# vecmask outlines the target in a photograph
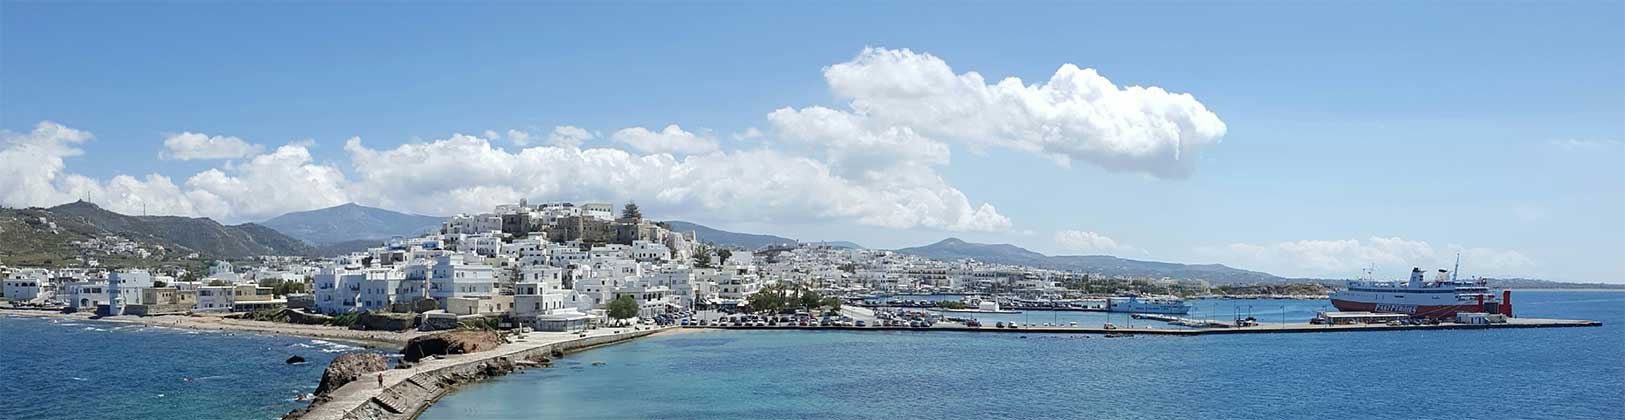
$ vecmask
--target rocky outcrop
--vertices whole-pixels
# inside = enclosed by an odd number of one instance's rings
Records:
[[[414,314],[378,312],[365,312],[358,315],[356,322],[350,327],[353,329],[376,331],[405,331],[410,330],[413,326]]]
[[[610,344],[655,333],[659,330],[650,329],[617,334],[569,339],[548,344],[532,345],[517,350],[504,352],[494,351],[473,357],[444,360],[425,360],[419,363],[412,375],[403,379],[387,380],[383,389],[363,387],[361,396],[352,395],[339,399],[319,398],[308,407],[294,410],[284,416],[285,420],[318,420],[338,419],[361,420],[412,420],[430,404],[459,385],[505,374],[521,368],[550,365],[550,356]],[[460,331],[459,333],[494,334],[480,331]]]
[[[347,383],[360,379],[364,379],[365,375],[386,370],[389,368],[387,361],[380,353],[360,352],[341,355],[335,358],[325,370],[315,393],[319,398]]]
[[[498,347],[503,342],[500,336],[492,331],[447,331],[412,338],[402,350],[403,359],[408,362],[415,362],[424,358],[436,355],[459,354],[473,353],[492,350]]]
[[[320,314],[313,314],[291,309],[285,309],[281,312],[287,317],[287,322],[291,323],[307,325],[322,325],[333,318],[329,316]]]

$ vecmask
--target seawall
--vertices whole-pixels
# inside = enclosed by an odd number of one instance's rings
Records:
[[[531,333],[525,338],[490,351],[470,354],[450,355],[422,360],[411,368],[384,370],[383,386],[379,386],[375,374],[344,385],[302,412],[291,413],[284,419],[318,420],[394,420],[413,419],[430,405],[459,385],[507,374],[516,369],[551,359],[557,353],[562,354],[620,342],[653,334],[665,329],[625,330],[617,333],[598,330],[585,337],[562,333]]]
[[[1374,324],[1334,325],[1316,325],[1304,323],[1286,324],[1271,324],[1247,327],[1229,328],[1194,328],[1186,329],[1139,327],[1117,327],[1023,326],[1019,328],[975,327],[941,324],[932,327],[876,326],[859,327],[851,326],[736,326],[718,325],[681,327],[693,329],[764,330],[831,330],[854,331],[903,331],[1009,333],[1062,333],[1066,334],[1161,335],[1186,336],[1229,334],[1321,333],[1330,332],[1441,330],[1470,330],[1493,329],[1594,327],[1603,325],[1598,321],[1522,318],[1511,318],[1508,323],[1488,324],[1463,324],[1447,323],[1435,325],[1396,325]]]

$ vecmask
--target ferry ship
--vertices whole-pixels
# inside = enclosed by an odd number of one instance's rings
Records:
[[[1440,269],[1434,281],[1426,281],[1422,270],[1414,267],[1408,282],[1349,281],[1347,289],[1330,293],[1331,302],[1338,310],[1346,312],[1402,313],[1425,318],[1450,318],[1459,312],[1498,313],[1511,317],[1510,291],[1501,291],[1499,295],[1489,289],[1484,281],[1467,282],[1457,281],[1449,270]]]
[[[1116,312],[1144,313],[1155,314],[1188,314],[1192,307],[1181,299],[1170,297],[1157,297],[1142,299],[1132,296],[1127,297],[1111,297],[1107,299],[1107,312]]]

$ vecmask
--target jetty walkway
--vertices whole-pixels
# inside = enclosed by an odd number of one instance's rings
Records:
[[[424,358],[408,369],[391,369],[382,371],[384,385],[380,387],[375,374],[369,374],[342,386],[327,395],[327,401],[313,405],[295,418],[306,420],[390,420],[414,418],[431,404],[449,392],[458,384],[505,372],[496,366],[526,366],[544,358],[551,358],[554,353],[567,353],[650,335],[670,328],[647,328],[640,330],[629,328],[605,328],[589,331],[584,338],[579,333],[545,332],[529,332],[525,337],[484,352]]]

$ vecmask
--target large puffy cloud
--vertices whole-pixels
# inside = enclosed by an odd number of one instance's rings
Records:
[[[263,150],[262,146],[250,143],[238,137],[222,136],[211,136],[203,133],[181,132],[183,133],[166,135],[164,139],[165,150],[160,152],[160,158],[183,160],[216,159],[231,159],[248,157],[259,153]]]
[[[860,175],[867,172],[884,170],[896,165],[946,165],[949,161],[949,150],[947,145],[924,137],[911,128],[902,126],[877,126],[875,121],[858,115],[822,107],[810,107],[799,109],[785,108],[773,111],[767,117],[780,141],[787,145],[804,148],[823,155],[826,161],[843,173],[851,175]]]
[[[612,140],[626,144],[640,151],[648,153],[697,154],[707,153],[718,150],[719,146],[715,139],[683,130],[679,125],[672,124],[657,132],[641,127],[631,127],[617,131],[610,136]]]
[[[907,50],[868,48],[851,61],[826,67],[824,77],[836,95],[851,100],[852,115],[874,120],[869,127],[908,127],[928,137],[980,147],[1005,147],[1037,153],[1064,163],[1079,159],[1111,170],[1147,173],[1158,177],[1177,178],[1189,176],[1200,148],[1219,142],[1227,130],[1224,123],[1191,95],[1172,93],[1157,87],[1119,87],[1092,69],[1082,69],[1072,64],[1062,65],[1045,83],[1028,85],[1013,77],[989,85],[978,72],[956,73],[940,58]]]
[[[62,191],[60,180],[65,168],[64,158],[80,155],[84,152],[76,146],[93,138],[91,133],[66,127],[50,121],[44,121],[37,124],[33,130],[24,134],[0,129],[0,168],[0,179],[5,187],[0,189],[0,205],[19,207],[68,201],[73,195]]]
[[[844,220],[869,225],[896,228],[924,227],[954,230],[995,231],[1008,229],[1010,221],[989,204],[972,206],[965,195],[929,171],[882,179],[852,180],[832,173],[829,166],[817,160],[763,150],[709,153],[681,158],[665,153],[642,155],[609,148],[533,147],[511,152],[494,147],[484,138],[457,135],[439,141],[402,145],[392,149],[371,149],[354,138],[345,145],[357,175],[355,189],[364,202],[419,212],[441,214],[486,210],[497,204],[514,202],[521,198],[552,200],[636,200],[650,212],[674,216],[702,216],[715,219],[765,221]]]
[[[928,228],[965,231],[1004,231],[1012,223],[989,204],[973,205],[963,193],[925,166],[901,166],[845,178],[823,161],[766,149],[677,156],[665,153],[639,154],[611,148],[531,147],[509,152],[481,137],[462,135],[424,143],[409,143],[386,149],[368,148],[356,137],[344,144],[356,179],[350,179],[335,166],[314,163],[306,144],[290,144],[249,159],[195,174],[179,185],[168,177],[154,174],[141,178],[121,174],[104,181],[65,172],[64,158],[83,153],[76,146],[94,137],[89,133],[47,122],[28,133],[3,132],[6,148],[0,151],[1,175],[14,187],[0,191],[0,201],[9,206],[48,206],[83,197],[117,212],[205,216],[228,222],[261,220],[288,212],[325,207],[351,201],[428,214],[486,211],[496,205],[527,198],[549,200],[636,200],[655,213],[720,220],[773,221],[844,221],[891,228]]]
[[[767,132],[752,128],[734,136],[735,148],[748,143],[752,150],[726,150],[709,131],[689,132],[674,123],[657,131],[641,127],[625,128],[606,137],[627,149],[581,148],[583,142],[606,136],[574,126],[557,126],[547,137],[548,147],[527,147],[540,136],[513,129],[374,150],[354,139],[346,144],[352,180],[336,167],[313,162],[306,145],[292,144],[268,153],[238,138],[187,133],[175,136],[164,156],[179,159],[228,158],[248,159],[193,175],[180,185],[163,175],[115,176],[105,182],[64,172],[63,158],[80,153],[75,146],[90,135],[55,125],[24,134],[6,133],[9,145],[0,159],[28,162],[0,168],[1,174],[23,186],[0,194],[8,205],[46,205],[88,195],[118,210],[208,216],[232,221],[251,220],[348,201],[434,214],[485,210],[521,198],[571,200],[636,200],[658,211],[722,221],[834,220],[886,227],[1005,232],[1012,223],[988,203],[975,204],[937,172],[950,163],[950,144],[1021,149],[1066,162],[1081,160],[1111,169],[1171,177],[1187,176],[1200,149],[1220,141],[1225,124],[1189,95],[1170,93],[1156,87],[1119,87],[1093,71],[1065,64],[1045,83],[1027,85],[1015,78],[988,85],[976,72],[957,74],[939,58],[906,50],[866,49],[853,60],[823,69],[832,92],[850,102],[845,107],[782,108],[767,114]],[[1092,249],[1113,246],[1099,239],[1068,235],[1067,239]],[[491,145],[498,140],[521,148],[511,151]]]
[[[270,153],[258,155],[244,162],[225,169],[210,169],[190,177],[186,182],[188,193],[199,213],[229,220],[257,220],[276,216],[291,211],[328,207],[349,202],[348,183],[339,168],[314,163],[307,147],[298,145],[285,145]]]
[[[1095,254],[1114,254],[1129,253],[1146,254],[1143,249],[1119,242],[1107,236],[1095,232],[1079,230],[1061,230],[1054,233],[1053,240],[1065,251]]]
[[[195,208],[186,194],[167,177],[155,174],[140,178],[127,175],[115,176],[105,182],[66,172],[65,158],[83,155],[79,145],[94,138],[91,133],[71,128],[49,121],[39,122],[28,134],[0,130],[0,179],[5,187],[0,189],[0,205],[16,207],[55,205],[81,199],[93,201],[115,210],[130,214],[195,214]]]
[[[228,222],[264,219],[290,211],[303,210],[342,203],[345,196],[343,176],[336,168],[312,164],[305,146],[290,145],[224,169],[211,169],[193,176],[183,185],[178,185],[169,177],[153,173],[140,177],[120,174],[103,181],[67,172],[64,158],[83,154],[78,145],[93,138],[91,133],[41,121],[30,133],[0,132],[5,147],[0,150],[0,177],[8,187],[0,190],[0,205],[20,207],[29,206],[50,206],[81,199],[93,202],[115,212],[134,214],[205,216]]]
[[[1453,244],[1436,246],[1428,242],[1397,237],[1372,237],[1367,239],[1323,240],[1304,240],[1265,244],[1236,243],[1223,246],[1197,248],[1198,253],[1231,264],[1268,271],[1280,275],[1311,277],[1353,277],[1363,269],[1374,266],[1381,272],[1405,274],[1412,267],[1449,267],[1458,252],[1465,267],[1463,272],[1494,276],[1525,275],[1537,265],[1532,259],[1517,251],[1462,246]]]

